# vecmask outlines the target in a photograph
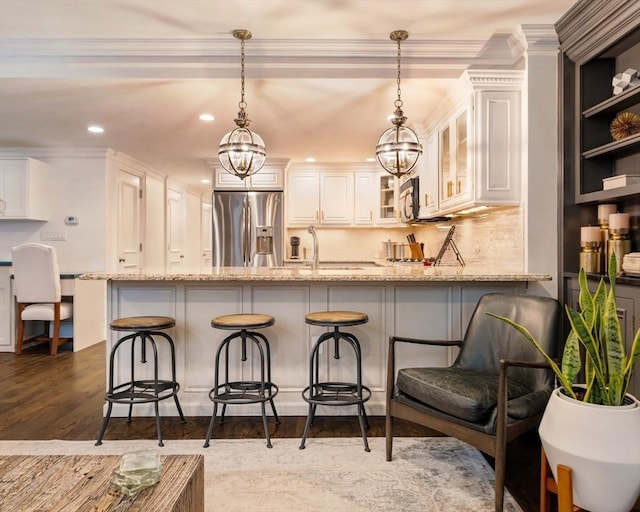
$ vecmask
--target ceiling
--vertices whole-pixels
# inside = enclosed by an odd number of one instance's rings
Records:
[[[396,93],[396,44],[388,38],[391,30],[404,29],[411,35],[402,45],[402,95],[404,113],[415,127],[428,127],[430,117],[465,68],[513,68],[523,65],[514,35],[520,26],[553,25],[576,1],[572,0],[0,0],[0,148],[27,147],[85,148],[108,147],[123,152],[196,189],[206,191],[211,187],[199,182],[212,173],[206,162],[216,161],[218,142],[233,127],[240,98],[240,44],[230,33],[237,28],[251,29],[254,38],[246,42],[246,102],[252,128],[266,141],[267,157],[301,162],[308,157],[327,162],[360,162],[373,155],[377,138],[390,124],[385,117],[392,112]],[[106,128],[102,135],[91,135],[86,129],[92,122]],[[215,115],[215,121],[206,124],[197,118],[203,111]]]

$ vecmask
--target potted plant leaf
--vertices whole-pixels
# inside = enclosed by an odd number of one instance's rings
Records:
[[[627,391],[640,354],[640,328],[636,332],[627,355],[618,316],[615,296],[616,258],[612,253],[609,264],[609,288],[602,277],[593,295],[589,290],[585,271],[581,269],[579,275],[579,311],[565,306],[571,330],[566,340],[560,366],[544,351],[526,328],[508,318],[488,313],[512,326],[534,345],[547,361],[559,381],[559,387],[554,390],[546,407],[539,429],[540,438],[555,479],[559,463],[572,469],[573,494],[574,504],[586,510],[614,512],[629,512],[640,495],[640,402]],[[583,385],[575,383],[579,375],[584,381]]]

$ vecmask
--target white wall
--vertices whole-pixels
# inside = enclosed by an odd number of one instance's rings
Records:
[[[105,151],[89,152],[85,150],[72,151],[16,150],[12,151],[2,150],[0,156],[28,156],[50,163],[50,216],[48,222],[25,221],[0,221],[0,261],[11,261],[11,247],[28,242],[39,242],[56,247],[59,263],[61,272],[75,272],[100,271],[105,269],[106,198],[105,193]],[[42,234],[48,232],[62,232],[67,236],[65,241],[41,241]],[[79,221],[78,225],[66,225],[64,219],[71,215],[78,217]]]

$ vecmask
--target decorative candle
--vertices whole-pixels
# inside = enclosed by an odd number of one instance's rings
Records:
[[[597,215],[599,223],[607,223],[608,221],[609,215],[617,212],[617,208],[615,204],[599,204],[598,207],[598,215]]]
[[[624,229],[628,230],[630,223],[630,215],[627,213],[613,213],[609,215],[609,229],[612,230],[619,229]]]
[[[586,226],[581,228],[581,242],[585,243],[586,242],[601,242],[602,238],[601,237],[601,232],[600,227],[596,226]]]

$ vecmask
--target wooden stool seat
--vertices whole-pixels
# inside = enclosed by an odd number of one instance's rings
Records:
[[[113,320],[110,324],[110,329],[117,331],[147,331],[171,328],[175,326],[175,319],[171,317],[159,316],[136,316],[132,317],[124,317]]]
[[[314,325],[332,327],[350,326],[368,323],[368,316],[364,313],[352,311],[324,311],[322,312],[313,312],[306,315],[305,320],[307,324]]]
[[[275,320],[273,316],[262,314],[232,314],[215,317],[211,321],[211,326],[215,328],[228,330],[249,329],[258,329],[268,327],[275,324]]]

